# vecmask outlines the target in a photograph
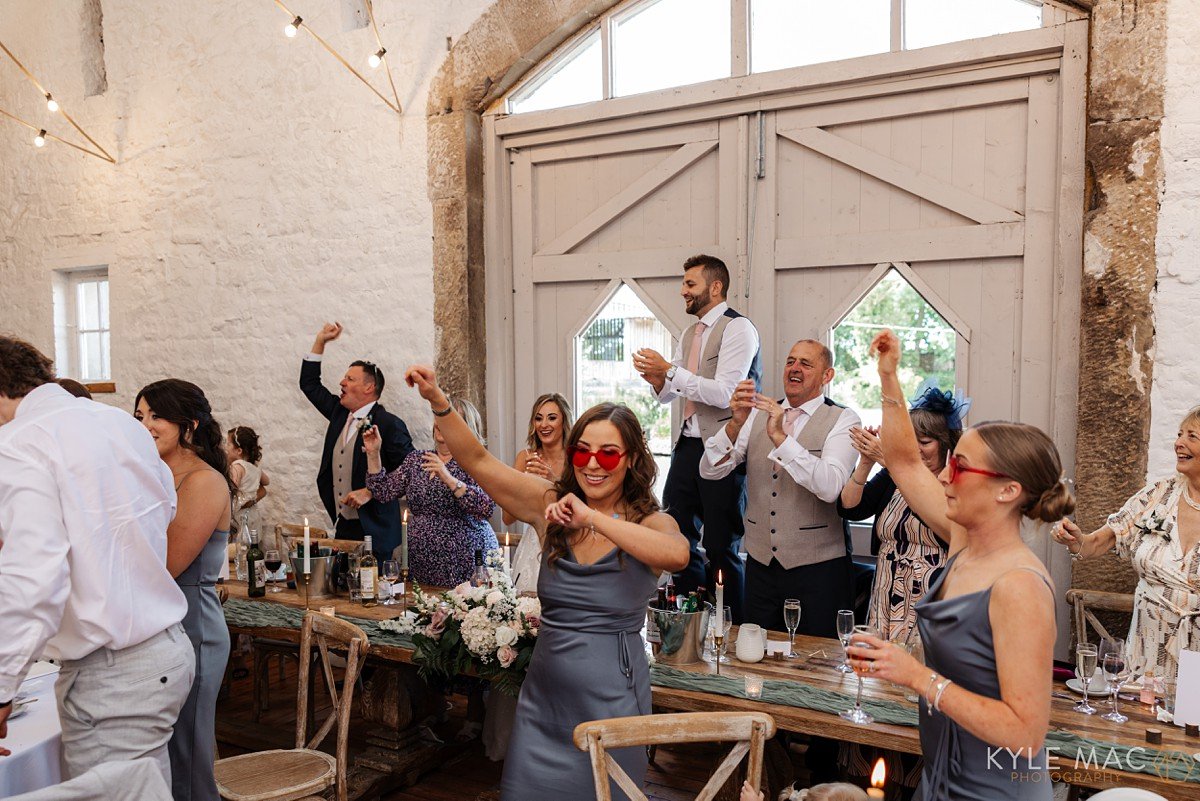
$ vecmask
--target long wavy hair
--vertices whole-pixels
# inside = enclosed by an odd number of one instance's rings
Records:
[[[563,448],[567,447],[567,438],[572,426],[572,407],[565,397],[558,392],[541,394],[533,404],[528,425],[526,442],[528,450],[535,452],[541,450],[541,441],[537,434],[535,421],[537,414],[543,405],[549,402],[555,403],[560,410],[563,436]]]
[[[139,391],[134,402],[134,410],[143,398],[156,416],[176,425],[179,429],[179,442],[180,446],[195,453],[198,457],[224,477],[232,492],[234,488],[229,480],[227,459],[223,446],[222,429],[213,416],[210,403],[199,386],[181,379],[169,378],[148,384]]]
[[[649,449],[640,421],[626,405],[607,402],[592,407],[582,414],[570,429],[566,444],[568,451],[578,443],[588,425],[598,421],[610,421],[618,430],[626,452],[627,470],[621,487],[627,522],[638,523],[661,509],[653,491],[658,468]],[[572,532],[557,523],[547,527],[543,550],[547,557],[547,564],[551,566],[560,558],[568,554],[568,540]],[[563,473],[554,486],[556,499],[571,493],[582,499],[587,499],[577,478],[574,466],[568,457]]]

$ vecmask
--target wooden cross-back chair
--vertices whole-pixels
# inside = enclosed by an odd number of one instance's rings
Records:
[[[312,796],[336,784],[336,801],[347,801],[347,751],[352,700],[357,678],[369,648],[367,636],[359,627],[331,616],[308,611],[304,618],[301,638],[296,721],[296,748],[289,750],[270,750],[219,760],[215,763],[216,782],[222,798],[232,801],[292,801]],[[306,743],[308,713],[311,657],[314,648],[318,649],[326,685],[331,696],[332,710]],[[346,650],[343,690],[339,696],[330,661],[330,644]],[[336,724],[335,756],[316,750]]]
[[[1132,594],[1082,589],[1071,589],[1066,594],[1066,600],[1073,608],[1076,642],[1081,643],[1089,641],[1087,629],[1090,624],[1103,639],[1113,639],[1105,627],[1097,618],[1092,610],[1098,610],[1125,613],[1132,613],[1134,603]],[[1124,631],[1117,636],[1124,637]]]
[[[573,738],[575,745],[590,756],[597,801],[611,801],[610,777],[633,801],[647,801],[647,797],[607,751],[611,749],[638,746],[654,746],[672,743],[737,742],[696,797],[696,801],[711,801],[743,759],[748,755],[747,780],[756,791],[761,783],[765,742],[776,734],[775,720],[768,714],[748,712],[704,712],[665,714],[607,719],[582,723],[575,728]]]

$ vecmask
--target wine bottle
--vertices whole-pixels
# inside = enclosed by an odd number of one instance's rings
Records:
[[[372,536],[364,536],[364,552],[359,561],[359,572],[362,604],[366,607],[374,607],[377,603],[378,571],[377,562],[372,550]]]
[[[483,557],[481,548],[474,551],[474,569],[470,581],[471,586],[488,586],[490,582],[490,574],[483,562]]]
[[[661,586],[657,588],[657,597],[655,607],[660,610],[668,610],[667,589]]]
[[[266,590],[266,574],[264,553],[259,544],[259,535],[257,529],[249,529],[249,536],[250,543],[246,553],[247,575],[248,586],[247,595],[252,598],[265,596]]]

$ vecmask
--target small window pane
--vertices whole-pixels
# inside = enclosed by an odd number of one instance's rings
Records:
[[[110,349],[110,333],[107,330],[100,335],[101,367],[101,373],[97,378],[104,380],[109,380],[112,376],[111,370]]]
[[[109,285],[107,279],[99,281],[99,314],[100,328],[105,330],[109,329]]]
[[[90,281],[79,284],[78,293],[78,325],[81,330],[96,330],[99,326],[98,297],[98,282]]]
[[[728,77],[731,73],[731,13],[729,0],[658,0],[640,5],[625,15],[614,19],[612,39],[613,94],[623,96]]]
[[[1040,28],[1042,23],[1042,2],[1026,0],[905,0],[904,36],[905,49],[913,49],[999,34]]]
[[[80,363],[82,374],[82,380],[97,380],[103,377],[104,359],[102,355],[102,333],[86,333],[80,335]]]
[[[821,0],[751,0],[751,70],[756,73],[839,60],[890,51],[890,0],[856,0],[851,13],[849,6]]]
[[[512,96],[510,103],[511,113],[520,113],[548,109],[595,101],[603,99],[602,62],[600,31],[595,31],[577,46],[563,55],[558,63],[551,65],[543,75],[536,78]]]

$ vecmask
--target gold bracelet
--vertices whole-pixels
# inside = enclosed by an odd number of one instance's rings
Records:
[[[850,480],[856,484],[864,487],[867,482],[865,481],[860,481],[855,478],[853,472],[850,477]]]
[[[899,407],[903,406],[903,403],[901,401],[881,393],[882,405],[891,405]]]

